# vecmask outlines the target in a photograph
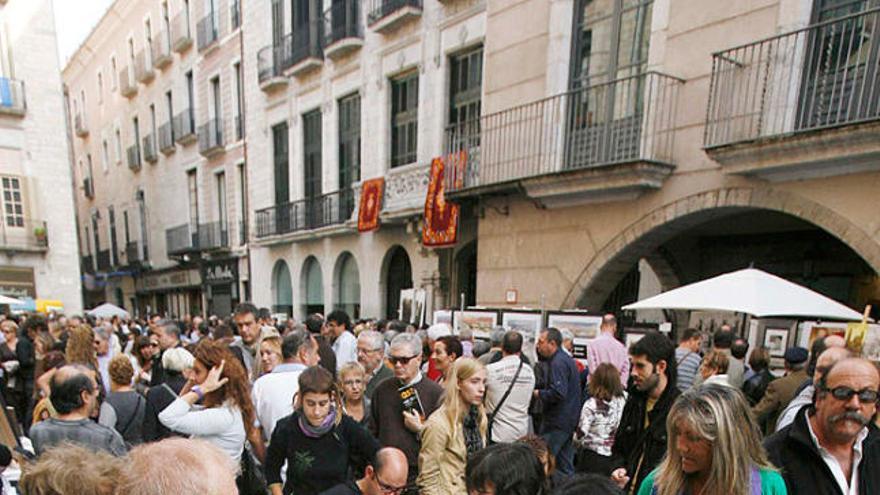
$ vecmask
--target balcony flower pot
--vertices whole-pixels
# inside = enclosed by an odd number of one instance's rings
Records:
[[[46,227],[41,226],[34,229],[34,235],[36,240],[38,244],[43,245],[47,244],[47,231]]]

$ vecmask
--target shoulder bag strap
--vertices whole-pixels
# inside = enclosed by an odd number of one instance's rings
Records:
[[[682,357],[682,358],[677,361],[677,365],[679,365],[691,355],[695,353],[693,351],[689,351],[689,352]]]
[[[493,412],[488,415],[487,440],[491,442],[491,436],[492,426],[494,422],[494,419],[498,411],[499,411],[510,394],[520,374],[524,362],[520,356],[520,362],[512,381],[508,388],[494,409]]]
[[[138,413],[139,413],[143,403],[145,403],[145,399],[138,394],[138,399],[135,410],[127,422],[125,426],[120,430],[120,434],[124,437],[133,423],[137,417]]]

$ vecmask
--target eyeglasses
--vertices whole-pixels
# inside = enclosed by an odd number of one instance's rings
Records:
[[[878,402],[878,391],[870,389],[855,390],[849,387],[843,386],[839,386],[834,388],[823,387],[823,391],[830,392],[835,399],[842,401],[849,401],[854,396],[858,396],[860,402],[866,404]]]
[[[412,360],[419,356],[417,355],[412,356],[405,357],[390,356],[388,359],[392,365],[397,364],[406,365]]]
[[[397,487],[384,483],[379,477],[378,472],[374,472],[374,477],[382,493],[393,495],[401,494],[400,493],[407,488],[407,484],[401,487]]]

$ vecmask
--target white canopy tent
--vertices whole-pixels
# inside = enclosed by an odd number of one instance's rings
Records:
[[[15,298],[14,298],[2,295],[0,295],[0,305],[21,305],[25,302]]]
[[[128,318],[129,314],[126,310],[110,303],[104,303],[88,311],[87,313],[92,316],[99,318],[109,319],[115,316],[122,318]]]
[[[744,313],[757,317],[781,317],[814,318],[833,320],[861,321],[862,314],[821,294],[776,276],[754,268],[749,268],[729,273],[677,288],[623,307],[623,310],[655,309],[721,311]]]

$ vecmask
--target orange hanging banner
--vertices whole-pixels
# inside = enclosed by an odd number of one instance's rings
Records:
[[[362,186],[358,214],[358,232],[365,232],[377,230],[379,226],[379,214],[381,209],[384,186],[384,177],[368,180],[362,182]]]
[[[445,194],[445,166],[447,162],[451,170],[458,170],[466,161],[466,151],[461,152],[448,156],[445,162],[443,158],[435,158],[432,162],[430,173],[429,186],[426,199],[424,216],[425,220],[422,236],[423,244],[428,247],[439,247],[452,246],[457,242],[458,224],[460,211],[458,205],[446,201]]]

